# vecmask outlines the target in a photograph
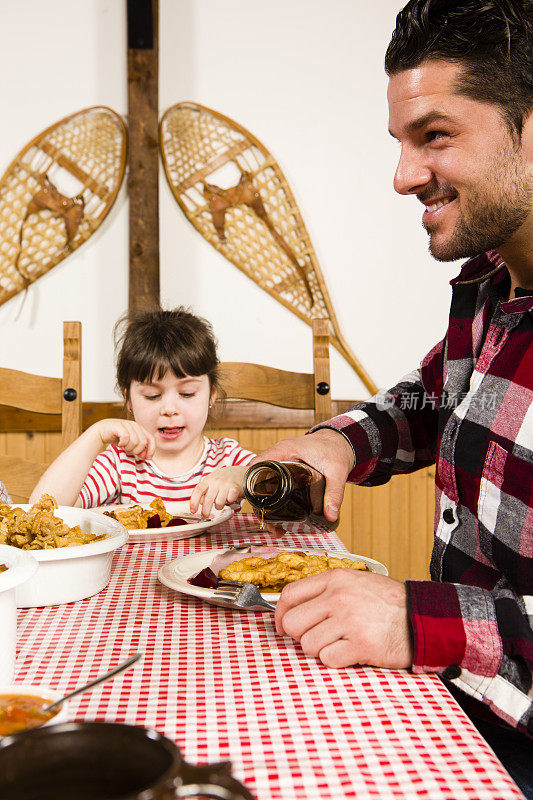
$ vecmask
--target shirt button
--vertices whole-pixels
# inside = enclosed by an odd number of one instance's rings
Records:
[[[459,677],[461,673],[461,669],[458,664],[453,664],[444,669],[442,673],[442,678],[450,680],[455,679]]]
[[[443,520],[448,524],[452,524],[455,520],[455,516],[453,510],[450,508],[446,508],[443,512]]]

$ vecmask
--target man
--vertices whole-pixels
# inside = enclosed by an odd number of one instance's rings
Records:
[[[430,581],[398,582],[383,576],[340,570],[309,578],[285,587],[276,610],[277,630],[298,640],[305,652],[336,668],[359,664],[439,673],[457,693],[493,747],[504,735],[512,760],[500,749],[498,753],[523,790],[532,797],[533,664],[533,274],[533,0],[411,0],[399,14],[386,57],[390,132],[402,145],[394,182],[395,191],[417,197],[425,207],[422,217],[432,255],[441,261],[470,257],[454,282],[448,334],[424,359],[420,369],[402,379],[393,389],[312,430],[306,437],[283,441],[267,452],[268,459],[305,461],[326,475],[325,514],[330,520],[337,518],[346,480],[370,486],[436,462],[436,517]]]

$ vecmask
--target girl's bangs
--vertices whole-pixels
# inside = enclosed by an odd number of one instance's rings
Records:
[[[213,367],[210,363],[205,363],[208,359],[201,359],[191,353],[186,353],[179,354],[175,351],[171,354],[154,354],[153,360],[146,371],[145,377],[137,378],[140,382],[150,383],[155,380],[161,380],[167,371],[171,372],[178,378],[184,378],[188,376],[192,376],[196,377],[205,374],[209,374]]]

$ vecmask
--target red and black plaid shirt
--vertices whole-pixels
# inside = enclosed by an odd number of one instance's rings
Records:
[[[370,486],[385,482],[394,474],[410,472],[436,462],[435,540],[431,561],[431,581],[406,581],[414,643],[414,672],[437,672],[511,725],[533,734],[533,558],[533,296],[522,296],[509,301],[509,275],[499,256],[493,252],[471,259],[452,282],[453,294],[447,337],[425,357],[419,370],[403,378],[396,386],[323,425],[342,431],[354,448],[356,462],[349,481]]]

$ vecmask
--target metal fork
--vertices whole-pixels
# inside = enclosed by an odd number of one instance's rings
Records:
[[[254,584],[236,581],[222,580],[214,591],[215,598],[221,602],[224,606],[240,609],[265,612],[270,611],[275,611],[275,606],[263,598],[258,587]]]

